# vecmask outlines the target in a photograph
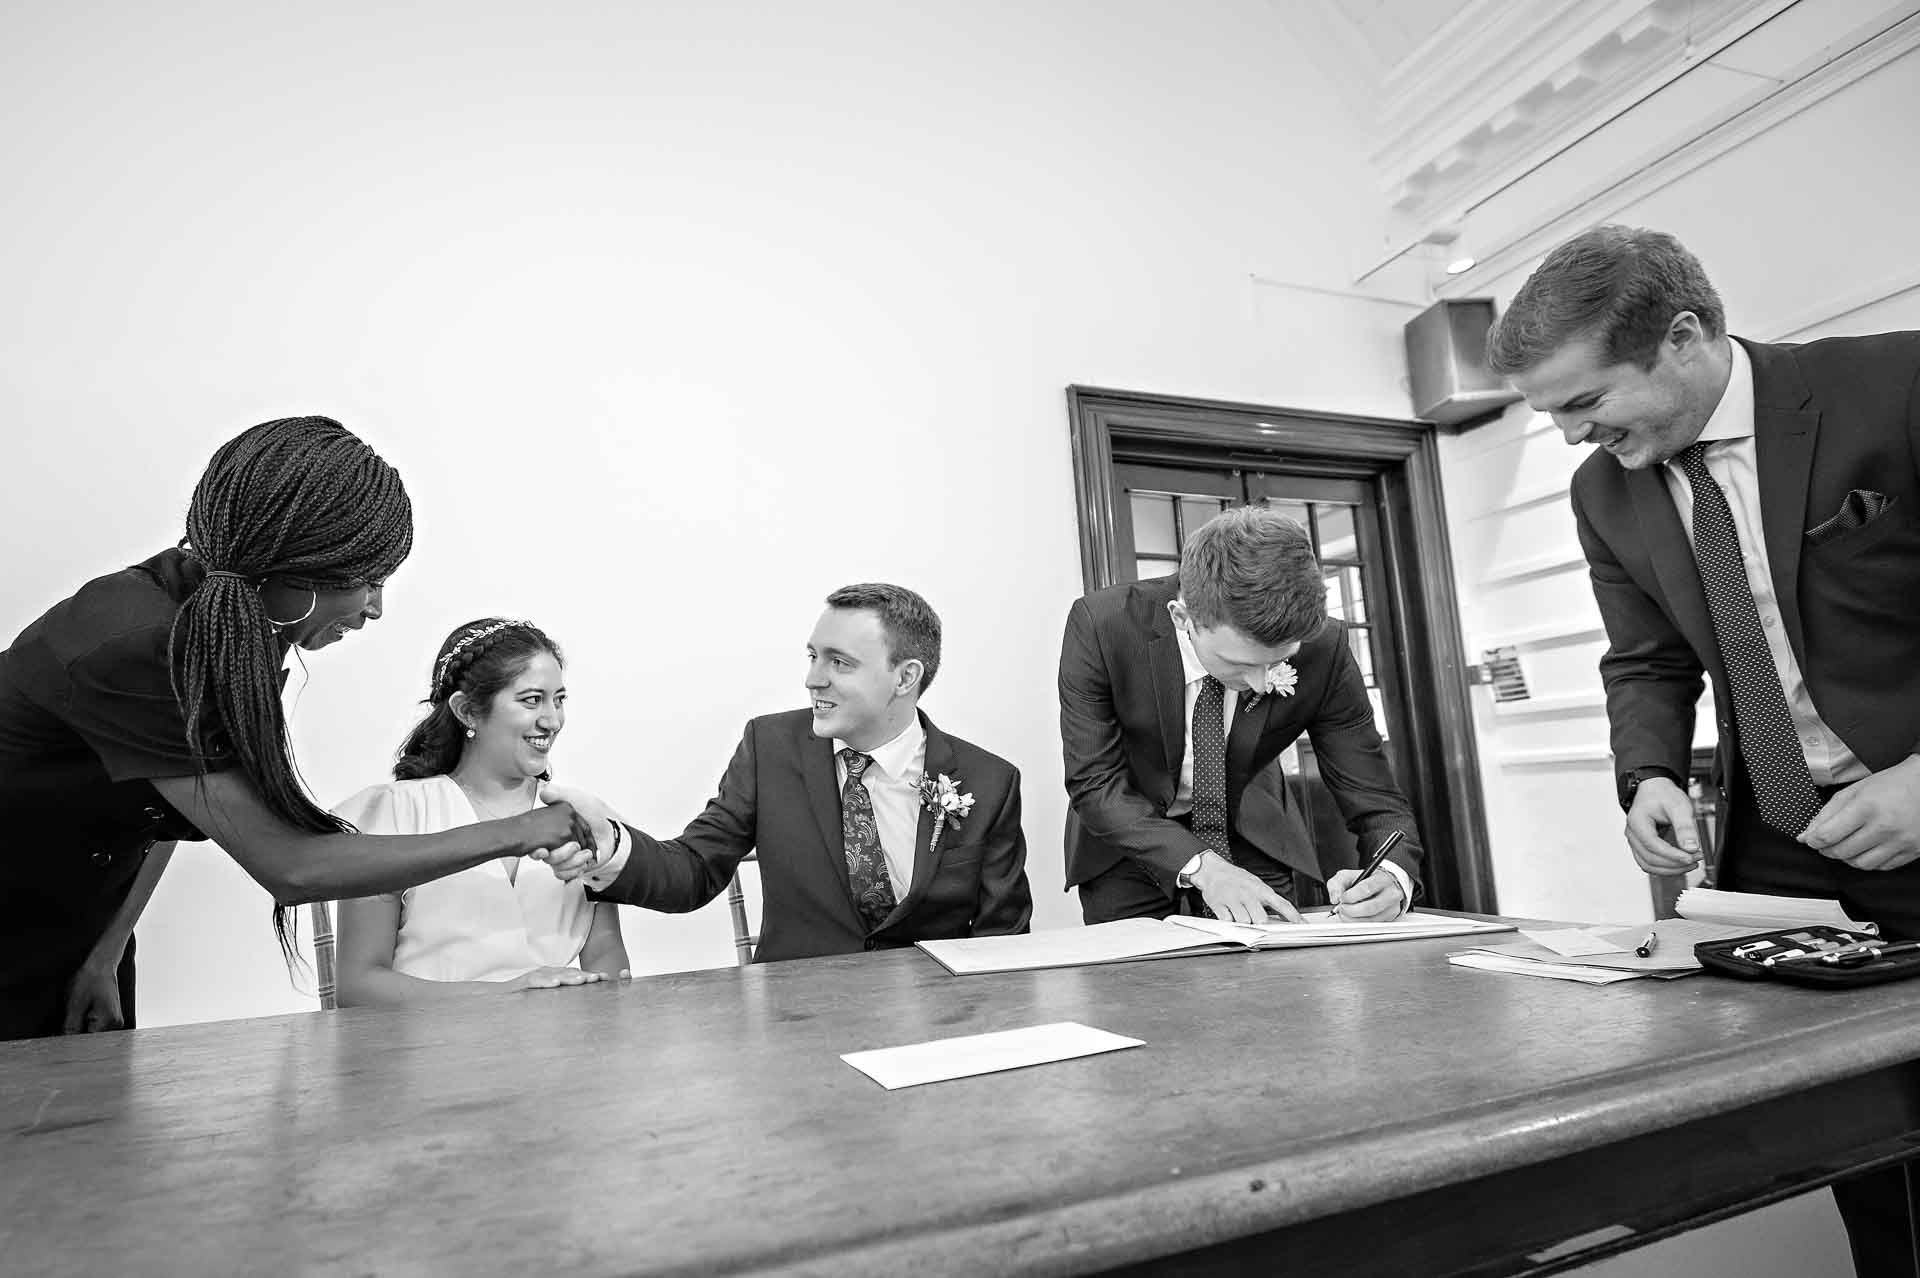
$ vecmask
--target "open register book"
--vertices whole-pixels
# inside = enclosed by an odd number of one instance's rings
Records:
[[[1162,919],[1134,919],[1020,935],[922,941],[917,945],[955,976],[1077,966],[1197,954],[1448,937],[1514,930],[1508,924],[1415,911],[1395,921],[1375,923],[1341,921],[1321,911],[1305,913],[1303,923],[1277,922],[1255,926],[1180,915]]]

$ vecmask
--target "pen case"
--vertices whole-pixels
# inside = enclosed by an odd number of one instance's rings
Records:
[[[1821,925],[1806,925],[1695,944],[1695,957],[1709,971],[1740,978],[1771,980],[1817,987],[1852,988],[1920,975],[1920,943],[1888,941],[1871,932]]]

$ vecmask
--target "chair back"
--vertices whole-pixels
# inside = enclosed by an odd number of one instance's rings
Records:
[[[745,895],[738,865],[727,887],[727,903],[732,922],[737,965],[746,966],[753,962],[755,948],[758,940],[757,933],[751,931],[746,909]],[[757,861],[757,853],[749,852],[742,861]]]
[[[313,947],[318,997],[322,1010],[334,1010],[337,1006],[335,967],[335,941],[330,903],[323,901],[314,901],[309,906],[313,932]]]

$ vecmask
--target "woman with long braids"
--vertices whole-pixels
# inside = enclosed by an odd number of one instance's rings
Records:
[[[515,858],[506,857],[403,891],[341,902],[338,919],[336,977],[340,1005],[403,1005],[469,994],[571,985],[622,975],[628,965],[615,904],[589,901],[584,883],[526,871]],[[552,750],[566,722],[566,696],[561,649],[532,623],[484,617],[453,630],[435,654],[425,716],[399,749],[393,781],[368,787],[334,809],[365,833],[422,835],[525,812],[539,804]]]
[[[133,1025],[133,929],[176,840],[213,839],[275,898],[275,926],[287,947],[284,910],[306,901],[393,891],[497,858],[531,854],[575,866],[593,845],[587,824],[565,802],[447,834],[366,838],[312,801],[297,778],[279,697],[285,658],[293,647],[317,651],[381,616],[383,583],[412,549],[412,509],[398,473],[340,423],[320,416],[269,421],[244,432],[217,450],[193,493],[182,543],[138,565],[93,580],[32,623],[0,655],[0,826],[14,851],[0,859],[0,1040]]]

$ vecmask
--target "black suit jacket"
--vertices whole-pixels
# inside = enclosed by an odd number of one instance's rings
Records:
[[[1069,823],[1066,852],[1068,887],[1089,881],[1128,856],[1147,867],[1172,891],[1179,868],[1205,847],[1186,827],[1165,815],[1175,798],[1186,746],[1185,675],[1168,603],[1179,594],[1176,576],[1105,588],[1074,602],[1067,620],[1058,673],[1066,786],[1077,822]],[[1235,715],[1227,740],[1228,827],[1231,837],[1320,881],[1353,862],[1354,849],[1316,850],[1273,765],[1280,752],[1305,732],[1349,830],[1372,843],[1399,828],[1407,837],[1391,854],[1419,893],[1421,846],[1409,808],[1393,780],[1344,627],[1331,620],[1289,660],[1300,676],[1293,695],[1267,695]]]
[[[922,712],[928,776],[947,775],[976,800],[968,816],[943,828],[937,848],[930,848],[934,817],[922,808],[910,889],[879,928],[868,930],[854,902],[846,867],[840,800],[831,741],[813,736],[809,709],[751,719],[711,802],[677,839],[662,841],[633,830],[634,847],[620,876],[599,898],[671,913],[699,909],[724,890],[741,859],[757,847],[764,903],[755,961],[771,961],[906,946],[918,940],[1026,932],[1031,913],[1017,768],[999,757],[939,730]]]
[[[1787,636],[1820,717],[1869,768],[1879,771],[1920,749],[1920,333],[1905,332],[1792,345],[1743,343],[1751,359],[1755,386],[1755,450],[1765,548]],[[1598,451],[1581,463],[1572,483],[1572,505],[1610,645],[1601,662],[1617,770],[1656,766],[1686,778],[1703,671],[1714,681],[1720,767],[1734,765],[1732,704],[1695,562],[1661,467],[1629,472]],[[1828,519],[1869,500],[1879,513],[1858,528]]]

